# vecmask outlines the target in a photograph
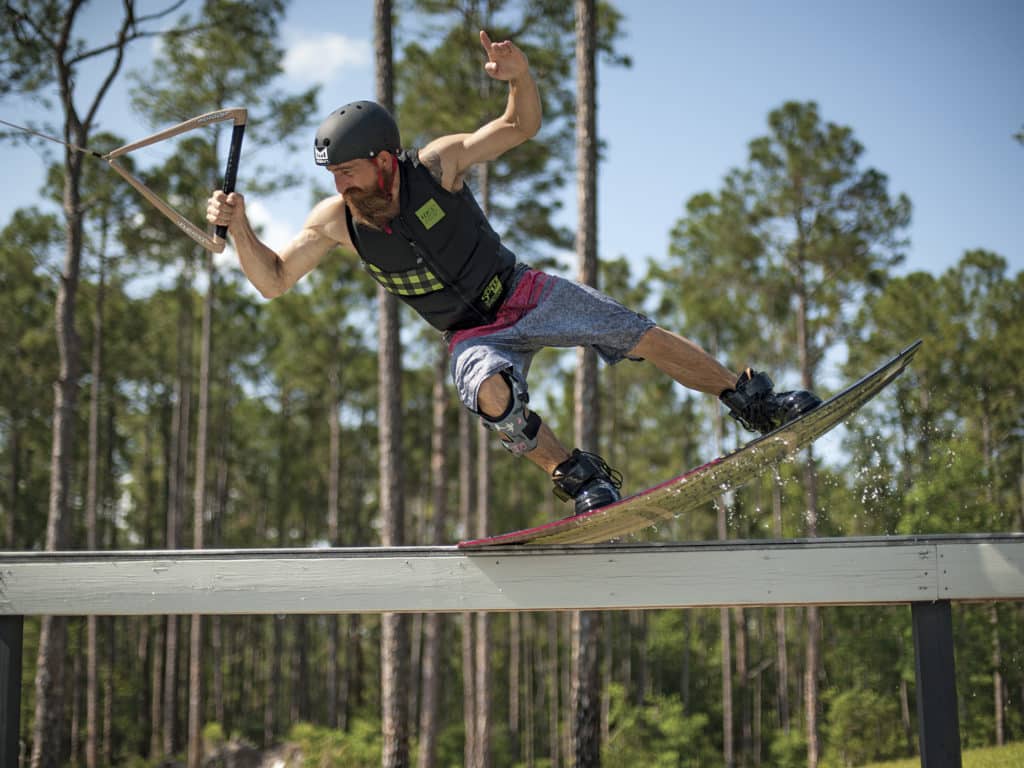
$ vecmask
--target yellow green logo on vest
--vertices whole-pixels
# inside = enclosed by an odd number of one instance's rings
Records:
[[[491,309],[495,302],[500,298],[502,291],[502,282],[498,276],[494,276],[489,282],[482,293],[480,299],[485,308]]]
[[[431,198],[430,200],[415,211],[415,214],[422,224],[425,229],[429,230],[441,220],[445,217],[445,213],[435,199]]]

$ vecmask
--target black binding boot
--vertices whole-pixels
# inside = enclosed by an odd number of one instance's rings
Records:
[[[563,501],[574,500],[576,516],[620,500],[619,490],[622,484],[622,477],[620,473],[610,468],[604,460],[598,455],[574,449],[571,457],[558,465],[551,475],[555,485],[554,494]]]
[[[748,368],[740,376],[734,389],[726,390],[720,395],[720,400],[730,409],[729,414],[748,430],[765,434],[806,413],[821,404],[821,399],[811,392],[800,390],[774,393],[772,380],[764,372],[755,372]]]

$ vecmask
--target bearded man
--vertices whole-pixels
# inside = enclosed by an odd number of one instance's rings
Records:
[[[461,401],[491,430],[498,432],[505,448],[537,465],[552,478],[555,496],[574,503],[575,515],[618,501],[622,478],[600,456],[575,449],[570,453],[528,403],[527,375],[534,353],[545,347],[591,347],[610,365],[626,359],[648,361],[683,386],[719,397],[738,421],[751,431],[768,432],[817,406],[822,401],[806,390],[775,393],[769,376],[748,369],[738,376],[693,343],[591,288],[518,262],[486,219],[465,182],[473,165],[488,162],[535,136],[541,124],[541,103],[525,54],[510,41],[494,42],[481,30],[487,75],[510,85],[505,113],[472,132],[439,137],[420,150],[403,150],[396,121],[382,106],[369,101],[350,102],[331,113],[318,128],[314,144],[314,160],[332,174],[337,194],[322,201],[310,212],[301,231],[278,254],[256,237],[246,216],[244,196],[216,191],[208,202],[207,220],[229,228],[244,274],[267,299],[284,294],[338,245],[357,253],[369,274],[446,336],[451,356],[451,373]]]

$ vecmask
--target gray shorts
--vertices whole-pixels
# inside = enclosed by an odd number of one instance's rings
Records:
[[[516,275],[517,281],[491,324],[455,332],[449,339],[451,374],[460,399],[467,408],[477,413],[478,392],[483,381],[499,372],[509,372],[524,384],[534,355],[544,347],[591,347],[606,363],[613,364],[625,359],[641,338],[656,323],[589,287],[554,275],[527,268],[520,268]]]

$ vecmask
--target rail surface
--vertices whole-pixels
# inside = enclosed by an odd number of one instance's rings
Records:
[[[868,537],[594,545],[563,547],[504,547],[467,552],[445,547],[120,551],[0,552],[0,615],[287,614],[669,608],[720,606],[907,604],[934,601],[1024,600],[1024,534],[978,534],[974,535]]]

